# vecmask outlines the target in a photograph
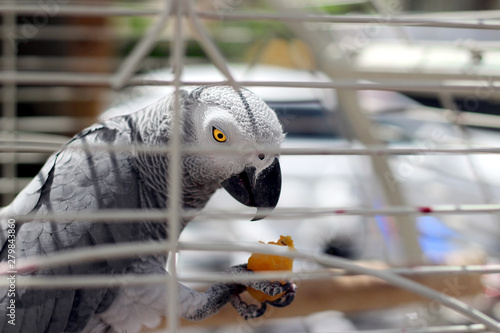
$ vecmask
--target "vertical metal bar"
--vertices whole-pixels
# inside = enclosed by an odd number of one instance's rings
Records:
[[[175,89],[174,96],[174,104],[171,127],[170,138],[170,144],[171,152],[169,158],[169,200],[168,204],[169,216],[168,233],[169,237],[168,241],[169,247],[174,255],[170,256],[168,267],[170,278],[167,283],[168,291],[168,322],[169,332],[176,332],[178,328],[179,323],[177,307],[178,301],[178,281],[176,267],[176,262],[177,242],[180,232],[180,227],[182,203],[182,167],[181,134],[182,118],[180,98],[181,76],[183,64],[184,50],[183,13],[183,5],[190,5],[180,0],[174,1],[175,18],[173,48],[173,60],[174,82]]]
[[[3,53],[2,58],[3,68],[5,73],[13,73],[16,71],[17,63],[16,24],[16,14],[12,12],[8,12],[3,15],[2,44]],[[2,88],[2,103],[3,115],[1,123],[1,130],[7,135],[9,140],[16,140],[16,128],[17,102],[16,97],[17,91],[17,87],[15,83],[5,83]],[[3,160],[2,176],[10,181],[11,185],[4,197],[7,203],[11,201],[15,195],[17,180],[16,182],[17,172],[16,168],[17,162],[17,154],[15,152],[4,155]],[[15,0],[7,0],[7,4],[15,4]]]
[[[195,11],[193,1],[189,1],[189,12],[188,10],[191,25],[196,33],[195,32],[194,36],[203,48],[212,62],[227,79],[229,83],[235,90],[240,91],[239,83],[233,78],[226,61],[216,44],[212,39],[209,34],[205,27],[204,27]]]
[[[147,55],[151,50],[157,41],[161,33],[165,27],[171,14],[171,2],[167,2],[167,5],[162,12],[157,22],[154,23],[148,31],[141,39],[136,46],[128,56],[121,64],[117,72],[114,76],[111,83],[114,89],[121,89],[132,76],[137,69],[140,63]]]
[[[391,28],[408,44],[412,44],[413,42],[412,38],[411,37],[406,31],[404,26],[400,25],[396,25]],[[378,14],[383,15],[384,13],[384,9],[387,5],[387,3],[381,0],[369,0],[369,2],[372,6],[377,12]],[[392,7],[396,7],[395,5],[395,1],[392,1],[391,5]],[[403,6],[400,3],[398,7]],[[399,3],[401,1],[397,0],[395,0]]]

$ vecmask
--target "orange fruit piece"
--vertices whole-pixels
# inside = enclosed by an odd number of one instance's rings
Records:
[[[293,267],[293,258],[276,255],[271,255],[259,253],[253,253],[248,260],[247,268],[252,271],[291,271]],[[247,290],[251,296],[260,302],[268,301],[272,302],[282,297],[287,292],[284,292],[274,296],[270,296],[258,290],[248,287]],[[295,250],[294,244],[291,236],[280,236],[280,239],[276,242],[269,242],[267,243],[281,246],[288,246],[290,250]],[[285,282],[281,281],[283,285]]]

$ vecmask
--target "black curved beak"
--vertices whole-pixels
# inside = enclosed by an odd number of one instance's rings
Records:
[[[263,210],[269,211],[275,208],[279,199],[281,188],[281,172],[278,158],[275,158],[273,162],[269,167],[262,171],[258,178],[255,177],[256,168],[246,168],[243,172],[228,179],[221,183],[228,193],[232,195],[237,200],[245,205],[253,207],[257,207],[257,215],[251,220],[254,221],[262,219],[267,216],[263,212]]]

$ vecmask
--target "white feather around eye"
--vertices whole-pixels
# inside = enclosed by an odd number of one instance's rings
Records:
[[[245,136],[243,132],[239,129],[232,115],[225,111],[218,108],[209,108],[205,115],[205,120],[203,123],[203,135],[205,140],[211,143],[219,144],[223,143],[227,145],[234,144],[240,144],[248,140]],[[225,136],[226,140],[222,142],[215,139],[214,136],[214,128],[219,131]]]

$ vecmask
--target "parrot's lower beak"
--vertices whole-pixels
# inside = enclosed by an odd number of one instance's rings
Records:
[[[280,196],[281,186],[281,172],[278,158],[275,158],[272,164],[255,177],[255,173],[256,169],[252,167],[247,168],[241,173],[226,180],[221,184],[226,190],[230,194],[237,200],[245,205],[253,207],[257,207],[257,214],[251,221],[263,219],[267,215],[263,214],[263,209],[267,213],[276,207]]]

